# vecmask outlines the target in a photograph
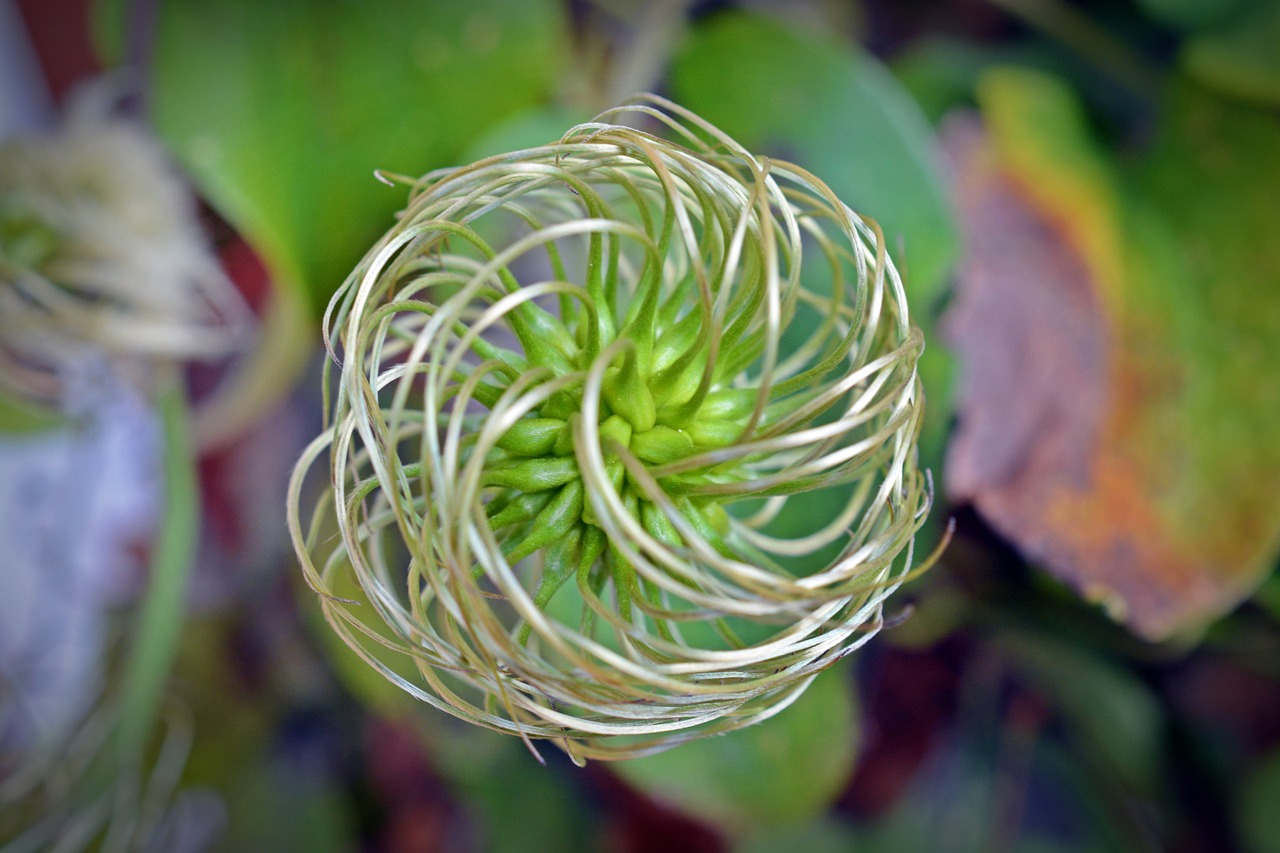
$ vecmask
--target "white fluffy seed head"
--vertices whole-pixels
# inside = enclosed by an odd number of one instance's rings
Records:
[[[63,126],[52,132],[17,136],[0,143],[0,369],[10,390],[37,401],[57,402],[63,392],[61,375],[89,359],[103,358],[116,361],[178,360],[223,357],[241,347],[251,322],[246,307],[210,252],[196,215],[194,200],[154,140],[135,123],[113,116],[110,83],[105,81],[82,90],[73,101]]]

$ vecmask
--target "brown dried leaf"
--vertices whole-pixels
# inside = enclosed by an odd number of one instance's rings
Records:
[[[1234,158],[1233,172],[1216,184],[1179,145],[1152,173],[1138,175],[1150,195],[1121,198],[1113,170],[1093,151],[1066,91],[1019,71],[984,101],[990,134],[971,116],[950,120],[942,133],[954,175],[954,199],[967,246],[945,328],[960,363],[956,430],[948,451],[947,492],[952,499],[972,502],[991,524],[1025,553],[1148,638],[1162,638],[1217,617],[1250,591],[1273,564],[1280,539],[1280,451],[1272,428],[1280,418],[1273,378],[1280,350],[1265,328],[1280,312],[1272,250],[1245,232],[1262,226],[1250,212],[1275,176],[1266,170],[1245,174],[1256,158]],[[1264,123],[1195,101],[1202,124],[1208,115],[1235,135],[1208,151],[1220,160],[1233,145],[1258,147],[1276,132]],[[1217,204],[1204,222],[1187,218]]]

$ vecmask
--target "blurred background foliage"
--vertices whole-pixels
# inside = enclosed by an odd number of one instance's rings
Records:
[[[130,70],[136,114],[158,135],[201,199],[211,242],[261,322],[255,349],[229,365],[188,369],[183,386],[200,414],[188,427],[163,396],[149,402],[158,439],[137,449],[163,493],[141,552],[168,552],[176,570],[141,574],[99,605],[111,628],[84,652],[102,672],[82,678],[151,708],[110,737],[146,743],[124,762],[104,763],[86,735],[31,746],[5,727],[28,688],[11,649],[0,648],[0,851],[45,849],[22,832],[43,820],[69,849],[385,851],[1271,851],[1280,850],[1280,239],[1280,4],[1269,0],[868,0],[359,2],[355,0],[23,0],[4,10],[7,41],[29,57],[38,94],[0,102],[15,114],[29,101],[60,103],[75,83],[108,68]],[[337,643],[296,574],[283,521],[283,484],[292,460],[319,425],[320,316],[331,294],[405,201],[374,169],[410,175],[557,138],[566,128],[640,89],[664,92],[757,150],[802,164],[883,227],[930,345],[922,366],[930,411],[921,446],[938,494],[925,552],[953,517],[958,528],[939,564],[893,599],[892,627],[767,724],[640,761],[576,768],[557,754],[541,767],[517,740],[473,729],[414,703]],[[3,401],[3,461],[30,459],[39,441],[85,441],[86,427]],[[71,831],[103,801],[147,832]],[[24,495],[6,488],[0,512],[13,516]],[[30,782],[63,765],[66,784]],[[20,571],[0,547],[0,574]],[[136,793],[163,789],[168,807]],[[128,651],[138,635],[158,647]]]

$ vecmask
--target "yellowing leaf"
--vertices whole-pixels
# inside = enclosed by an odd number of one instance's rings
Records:
[[[1164,124],[1145,166],[1126,173],[1112,166],[1085,129],[1082,112],[1063,84],[1036,72],[1005,70],[987,80],[979,91],[989,139],[971,139],[959,156],[957,202],[968,230],[969,251],[949,324],[963,363],[957,432],[949,452],[950,493],[971,500],[996,528],[1087,596],[1104,601],[1138,633],[1157,638],[1201,625],[1232,606],[1262,579],[1280,549],[1280,343],[1280,245],[1270,234],[1275,199],[1280,197],[1280,122],[1272,113],[1222,101],[1186,85],[1171,91]]]

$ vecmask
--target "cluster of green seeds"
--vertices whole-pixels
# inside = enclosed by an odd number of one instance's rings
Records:
[[[530,739],[552,739],[577,758],[628,756],[756,722],[782,710],[818,674],[878,629],[882,602],[912,566],[912,541],[930,502],[914,453],[922,403],[916,369],[922,338],[909,323],[903,287],[877,227],[842,204],[821,181],[792,165],[756,157],[713,127],[674,104],[649,96],[570,130],[559,142],[409,179],[411,200],[394,228],[372,249],[332,302],[325,326],[338,375],[330,426],[300,459],[289,494],[291,527],[304,570],[334,628],[369,663],[413,696],[473,722]],[[331,476],[304,529],[301,508],[305,474],[327,452]],[[626,113],[652,132],[613,122]]]

